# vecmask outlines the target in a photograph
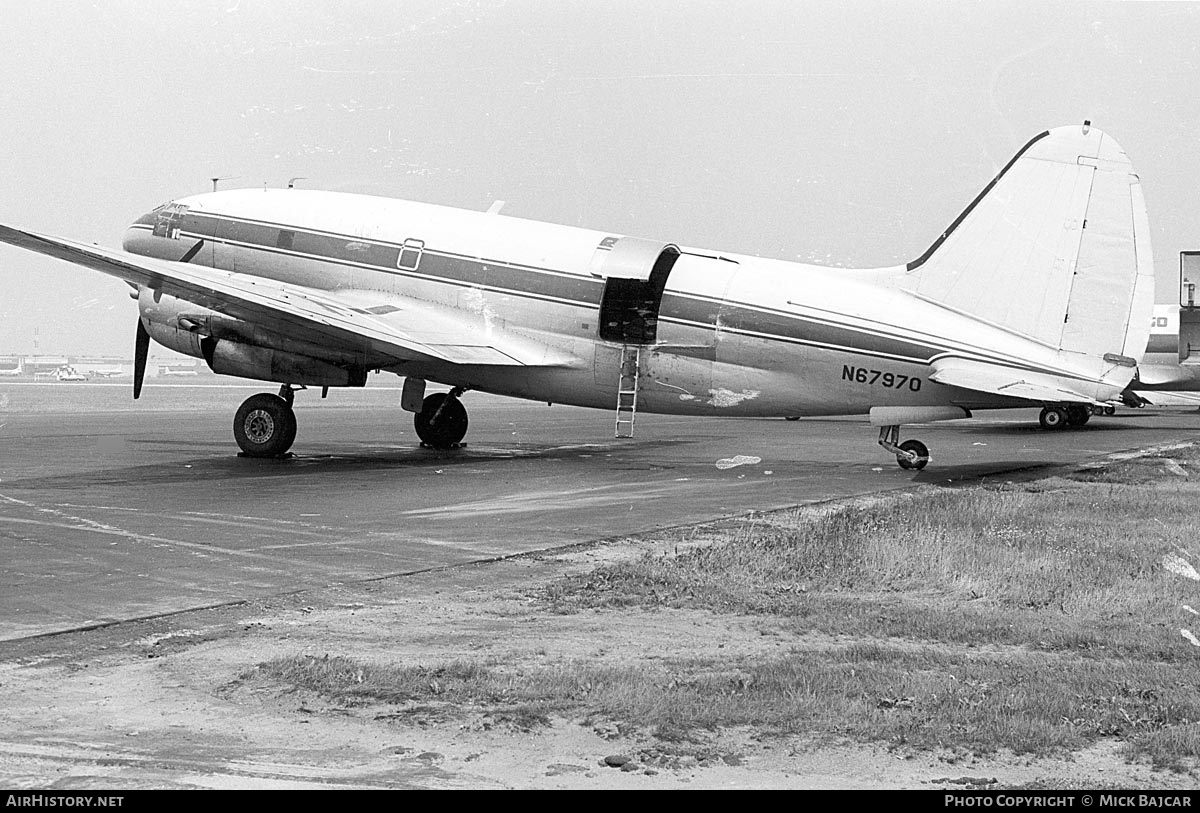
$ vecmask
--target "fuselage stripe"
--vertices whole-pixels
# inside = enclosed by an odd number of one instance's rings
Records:
[[[187,212],[179,236],[245,249],[448,285],[580,308],[593,315],[601,302],[604,279],[567,271],[495,260],[425,248],[417,271],[396,266],[404,244],[215,213]],[[906,336],[867,325],[851,325],[809,313],[797,313],[753,304],[668,289],[664,295],[659,317],[662,322],[840,352],[924,365],[944,356],[972,358],[1020,370],[1042,372],[1088,382],[1097,381],[1069,371],[1031,365],[1023,360],[1000,356],[981,347],[924,336]],[[547,293],[546,276],[556,277],[560,284],[570,282],[567,291]],[[287,249],[277,246],[280,231],[293,233]],[[851,335],[873,340],[877,347],[851,341]],[[152,224],[138,222],[130,228],[152,232]],[[347,246],[362,246],[353,250],[363,258],[348,257]],[[830,334],[814,338],[814,331]],[[223,225],[231,233],[221,234]]]

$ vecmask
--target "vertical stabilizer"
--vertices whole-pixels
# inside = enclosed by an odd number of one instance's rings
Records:
[[[1148,222],[1139,180],[1122,148],[1109,136],[1086,124],[1049,130],[1031,140],[920,258],[909,263],[903,286],[919,297],[970,315],[1064,352],[1100,356],[1108,354],[1139,358],[1148,341],[1154,289]]]

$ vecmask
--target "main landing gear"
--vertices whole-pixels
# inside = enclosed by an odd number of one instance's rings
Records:
[[[1042,428],[1049,430],[1059,430],[1069,427],[1073,428],[1081,426],[1087,423],[1093,413],[1089,405],[1081,404],[1069,404],[1062,406],[1048,406],[1043,408],[1039,416],[1039,423]]]
[[[928,463],[930,458],[928,448],[920,441],[912,439],[899,443],[899,425],[881,426],[878,443],[887,450],[895,454],[899,465],[903,468],[909,470],[922,470]]]
[[[465,408],[459,399],[465,389],[457,387],[448,392],[431,394],[423,399],[421,410],[414,415],[415,430],[424,447],[437,449],[449,449],[458,448],[468,429],[468,416]]]
[[[262,393],[251,396],[237,410],[234,421],[234,435],[244,457],[282,457],[287,453],[295,439],[297,431],[297,420],[292,406],[294,399],[294,391],[291,385],[281,385],[279,394]]]
[[[234,415],[234,435],[244,457],[276,458],[285,456],[296,438],[297,422],[293,406],[295,389],[293,385],[283,384],[277,394],[259,393],[245,400]],[[467,411],[458,398],[466,391],[462,388],[455,388],[446,393],[436,393],[423,398],[421,410],[414,417],[415,430],[424,447],[437,449],[450,449],[459,447],[468,427]]]

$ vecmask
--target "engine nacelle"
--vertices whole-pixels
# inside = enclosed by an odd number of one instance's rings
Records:
[[[164,347],[188,356],[203,358],[204,354],[201,345],[202,337],[191,331],[183,328],[178,323],[179,312],[205,310],[192,304],[170,296],[160,294],[156,297],[153,291],[146,288],[140,288],[137,297],[139,309],[143,324],[153,340]]]
[[[320,359],[290,352],[226,340],[206,338],[200,342],[204,358],[214,373],[274,382],[314,386],[366,386],[366,369],[347,369]]]
[[[137,295],[142,321],[152,339],[167,348],[186,355],[204,359],[215,373],[272,382],[314,386],[366,386],[367,367],[357,353],[334,353],[336,362],[310,355],[304,351],[329,352],[308,342],[291,339],[180,299],[142,288]]]

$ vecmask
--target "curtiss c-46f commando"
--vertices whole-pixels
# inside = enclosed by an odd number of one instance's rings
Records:
[[[0,226],[0,240],[119,277],[134,287],[140,313],[136,328],[134,398],[140,394],[149,340],[203,360],[217,373],[278,383],[280,391],[251,396],[236,412],[233,434],[246,455],[285,454],[298,432],[292,401],[297,387],[362,387],[372,369],[404,377],[401,406],[414,414],[417,434],[428,446],[449,448],[461,442],[469,425],[462,397],[471,390],[614,411],[617,436],[630,436],[637,411],[747,417],[867,414],[882,444],[904,468],[924,468],[930,453],[919,440],[900,440],[901,424],[968,417],[974,410],[1042,405],[1041,423],[1048,428],[1084,423],[1092,407],[1115,403],[1133,376],[1148,339],[1154,285],[1149,230],[1140,182],[1124,152],[1112,138],[1086,123],[1044,132],[1029,141],[921,256],[903,266],[862,270],[830,269],[578,228],[399,200],[288,188],[217,191],[176,199],[137,219],[126,231],[122,252]],[[426,394],[426,382],[445,384],[449,391]]]

